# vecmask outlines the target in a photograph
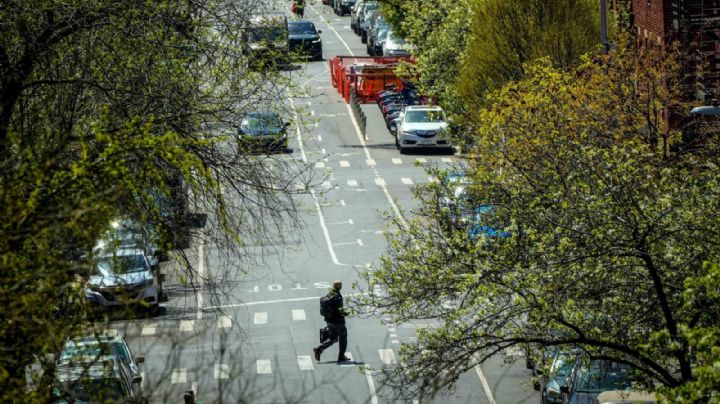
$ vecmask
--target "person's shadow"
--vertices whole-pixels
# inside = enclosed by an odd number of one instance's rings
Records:
[[[366,364],[364,362],[351,360],[351,361],[338,362],[336,361],[324,361],[316,363],[319,365],[325,365],[332,364],[350,366],[361,366]]]

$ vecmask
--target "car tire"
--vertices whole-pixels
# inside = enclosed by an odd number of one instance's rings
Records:
[[[396,135],[395,138],[395,143],[396,149],[400,150],[400,144],[398,139]]]
[[[361,36],[361,43],[365,44],[366,42],[367,44],[367,33],[364,31],[362,31]]]
[[[403,155],[407,154],[407,148],[403,147],[402,145],[398,145],[399,152],[402,156]]]

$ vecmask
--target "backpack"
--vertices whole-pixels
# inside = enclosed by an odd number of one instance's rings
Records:
[[[332,308],[331,307],[331,302],[330,298],[326,295],[320,298],[320,312],[321,316],[326,317],[328,317],[331,313]]]

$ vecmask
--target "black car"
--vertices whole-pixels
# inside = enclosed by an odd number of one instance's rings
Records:
[[[322,60],[322,41],[319,35],[321,31],[317,30],[313,22],[306,20],[300,20],[296,21],[292,21],[288,23],[289,35],[289,42],[290,50],[303,56],[310,56],[314,60]]]
[[[355,6],[356,0],[333,0],[333,7],[335,14],[342,16],[346,14],[350,14],[353,7]]]
[[[240,153],[261,152],[277,150],[286,150],[288,145],[288,140],[286,132],[289,123],[284,123],[278,113],[274,112],[251,112],[246,115],[240,124],[238,144]]]

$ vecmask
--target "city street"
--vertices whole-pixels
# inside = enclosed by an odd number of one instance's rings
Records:
[[[288,105],[300,119],[285,117],[295,123],[288,131],[292,152],[272,156],[300,166],[311,165],[317,179],[310,194],[301,195],[303,230],[302,235],[287,235],[275,244],[246,247],[253,257],[240,263],[229,261],[222,247],[193,242],[187,252],[196,263],[195,268],[218,287],[213,290],[203,284],[197,289],[181,286],[170,272],[167,287],[168,300],[156,317],[114,322],[109,326],[123,333],[135,355],[145,356],[143,386],[152,403],[181,403],[184,391],[192,389],[201,403],[393,403],[392,392],[382,386],[379,371],[397,364],[401,344],[414,342],[418,328],[431,327],[433,323],[391,324],[384,317],[348,318],[348,354],[354,362],[337,365],[337,344],[327,350],[318,364],[313,357],[312,348],[318,345],[318,329],[325,325],[319,313],[319,299],[336,279],[343,281],[346,300],[355,292],[352,286],[358,278],[358,271],[369,265],[377,265],[388,244],[383,233],[394,230],[386,215],[398,218],[409,215],[416,204],[412,192],[412,186],[432,181],[423,168],[434,165],[446,168],[462,165],[461,156],[435,153],[400,155],[375,103],[363,105],[368,124],[365,140],[348,106],[331,85],[327,59],[335,55],[366,55],[365,46],[349,27],[349,17],[338,17],[318,0],[307,7],[305,16],[321,28],[325,60],[305,63],[299,70],[287,72],[310,89],[311,96],[288,99]],[[472,403],[537,403],[541,397],[533,389],[522,351],[506,353],[518,359],[510,364],[499,356],[464,373],[452,390],[441,391],[431,402]]]

